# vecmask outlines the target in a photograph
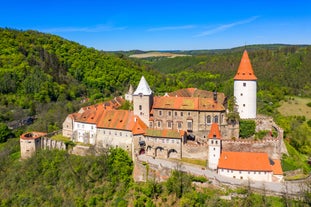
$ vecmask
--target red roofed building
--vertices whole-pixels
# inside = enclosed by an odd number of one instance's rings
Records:
[[[267,153],[242,152],[222,152],[219,160],[218,167],[218,174],[228,177],[239,179],[262,181],[266,181],[271,182],[272,180],[273,172],[272,167],[270,163],[269,158]]]
[[[269,158],[267,153],[243,152],[238,152],[222,151],[222,142],[218,124],[214,122],[208,135],[209,141],[208,166],[210,169],[217,170],[218,174],[228,177],[239,179],[253,180],[260,181],[281,181],[283,177],[283,172],[281,167],[280,160],[272,160]]]

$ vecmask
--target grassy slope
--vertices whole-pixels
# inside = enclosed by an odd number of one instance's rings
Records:
[[[285,101],[283,101],[282,100],[281,105],[278,109],[278,110],[282,115],[287,116],[305,116],[307,120],[311,119],[311,107],[309,107],[308,108],[307,103],[311,102],[311,98],[291,97],[293,98],[289,98]]]

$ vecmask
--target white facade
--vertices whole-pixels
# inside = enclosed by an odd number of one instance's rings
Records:
[[[131,131],[124,130],[112,129],[98,128],[97,133],[97,143],[96,143],[98,146],[107,147],[111,146],[116,147],[120,147],[124,149],[125,150],[132,151],[133,135]]]
[[[221,140],[216,138],[211,138],[213,139],[209,139],[209,144],[208,161],[208,166],[209,168],[214,170],[217,169],[220,156],[221,152]]]
[[[96,124],[85,123],[81,122],[74,122],[73,127],[73,137],[74,141],[83,143],[87,144],[91,144],[93,145],[95,144],[96,136],[96,131],[97,129]]]
[[[273,172],[271,171],[242,171],[227,169],[218,169],[218,174],[224,176],[232,178],[245,180],[262,181],[271,182],[272,180]]]
[[[252,118],[250,119],[256,118],[257,102],[257,84],[256,80],[234,80],[234,95],[236,99],[236,103],[238,106],[238,110],[240,117],[240,118],[245,119]]]

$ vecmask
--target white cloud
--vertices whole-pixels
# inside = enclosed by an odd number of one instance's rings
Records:
[[[161,27],[151,28],[146,31],[152,32],[155,31],[161,31],[176,30],[182,30],[195,28],[197,26],[191,25],[185,25],[181,26],[173,26]]]
[[[125,27],[114,27],[103,25],[96,25],[98,26],[88,27],[65,27],[51,28],[41,29],[41,31],[50,33],[65,32],[63,33],[78,32],[89,32],[91,33],[111,31],[121,30],[125,30],[127,28]]]
[[[213,29],[208,30],[198,34],[198,35],[195,36],[197,37],[207,36],[209,35],[224,31],[231,28],[236,26],[245,24],[250,23],[254,21],[259,17],[257,16],[253,16],[255,17],[252,17],[248,19],[235,22],[228,24],[222,25]]]

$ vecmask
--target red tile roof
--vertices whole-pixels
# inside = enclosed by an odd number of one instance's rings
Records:
[[[103,113],[105,109],[105,106],[102,104],[95,104],[97,105],[87,106],[89,107],[84,107],[83,110],[80,110],[80,113],[76,113],[74,117],[76,122],[80,122],[92,124],[96,124],[100,118]]]
[[[210,132],[209,132],[208,137],[209,139],[218,138],[216,139],[221,139],[221,136],[218,124],[216,123],[212,123]]]
[[[272,166],[273,174],[276,175],[283,175],[283,171],[282,169],[280,160],[273,160],[274,164]]]
[[[146,124],[137,116],[134,116],[134,125],[132,129],[132,131],[133,135],[144,134],[147,128],[148,128]]]
[[[185,133],[183,130],[178,130],[180,131],[175,130],[163,129],[164,130],[151,129],[147,129],[145,133],[146,136],[148,136],[162,138],[177,138],[181,139],[182,137]]]
[[[202,90],[195,88],[184,88],[186,89],[181,89],[167,94],[168,96],[173,97],[193,97],[208,98],[213,99],[214,95],[214,92],[203,90]],[[223,103],[225,99],[225,95],[226,94],[217,92],[217,101],[221,103]]]
[[[185,110],[189,110],[210,111],[224,111],[225,109],[223,105],[219,103],[215,103],[213,99],[208,98],[188,97],[168,97],[164,96],[166,97],[154,97],[154,100],[153,109],[166,109]]]
[[[267,171],[271,172],[272,170],[267,153],[262,153],[242,152],[225,152],[223,151],[219,159],[218,168],[221,169],[227,169],[245,171]]]
[[[25,133],[21,135],[20,136],[21,139],[26,140],[31,140],[41,138],[41,137],[46,135],[48,133],[40,132],[29,132]]]
[[[97,127],[100,128],[112,129],[130,131],[135,135],[140,134],[144,134],[147,127],[141,119],[137,116],[133,116],[133,111],[123,110],[116,110],[113,109],[109,110],[105,110],[100,119],[97,123]]]
[[[257,80],[257,78],[254,73],[249,57],[247,51],[245,50],[242,57],[238,70],[234,78],[234,80]]]

